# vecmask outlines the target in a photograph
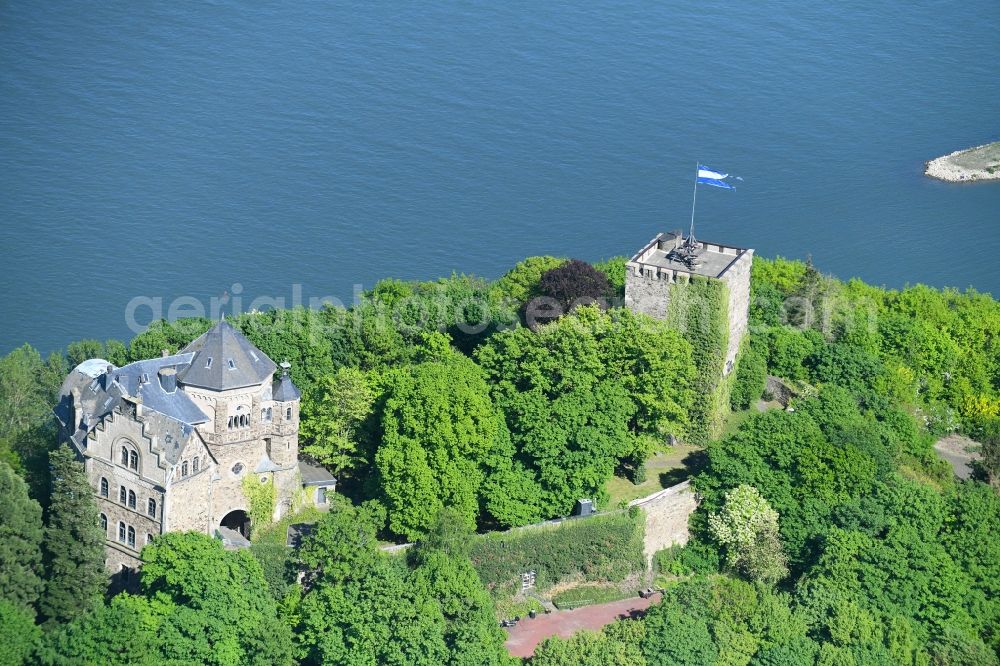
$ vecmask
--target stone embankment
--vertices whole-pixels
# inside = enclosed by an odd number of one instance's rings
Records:
[[[931,177],[950,182],[963,182],[987,180],[1000,180],[1000,141],[972,148],[956,151],[951,154],[926,162],[925,174]]]

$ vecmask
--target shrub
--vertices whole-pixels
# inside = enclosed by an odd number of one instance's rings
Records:
[[[735,381],[730,394],[730,402],[733,409],[742,410],[749,408],[756,399],[760,398],[765,389],[767,372],[766,358],[753,344],[746,346],[738,362]]]
[[[558,524],[483,535],[477,538],[472,548],[471,559],[485,585],[492,590],[498,588],[519,589],[521,574],[532,570],[536,571],[536,588],[545,590],[558,582],[578,578],[593,582],[621,582],[629,576],[643,571],[645,566],[643,550],[643,523],[638,512],[625,512],[582,519],[571,519]]]

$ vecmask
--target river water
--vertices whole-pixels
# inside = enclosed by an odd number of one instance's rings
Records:
[[[0,354],[26,341],[46,351],[83,337],[129,337],[129,303],[137,324],[149,320],[150,310],[135,303],[204,304],[227,291],[244,299],[336,296],[346,302],[383,276],[427,279],[460,271],[495,277],[526,255],[545,253],[594,260],[635,251],[658,231],[688,226],[696,162],[743,177],[736,192],[705,188],[698,195],[697,233],[706,239],[754,247],[760,255],[811,258],[821,270],[895,287],[918,282],[1000,293],[1000,184],[952,185],[922,177],[924,160],[1000,137],[1000,4],[996,0],[820,3],[793,1],[662,3],[628,0],[557,2],[251,2],[162,3],[7,0],[0,9],[0,283],[7,300],[0,326]]]

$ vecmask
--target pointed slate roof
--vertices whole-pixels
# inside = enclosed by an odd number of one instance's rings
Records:
[[[272,399],[279,402],[287,402],[301,399],[301,393],[293,383],[289,374],[290,365],[286,362],[281,363],[282,373],[280,378],[274,380],[272,391]]]
[[[190,365],[179,372],[178,379],[183,384],[214,390],[224,390],[256,385],[265,381],[276,369],[275,363],[257,348],[227,321],[223,320],[183,349],[181,353],[195,353]]]

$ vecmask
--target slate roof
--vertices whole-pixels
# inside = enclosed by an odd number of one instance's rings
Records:
[[[213,390],[223,390],[246,387],[261,384],[278,369],[274,362],[248,340],[227,321],[222,320],[211,329],[184,348],[181,353],[193,353],[193,358],[187,367],[179,370],[178,379],[181,383]]]
[[[326,469],[320,466],[310,464],[300,460],[298,466],[303,486],[312,486],[335,485],[337,481],[335,477]]]
[[[53,411],[77,446],[82,449],[87,435],[109,414],[126,403],[142,403],[144,411],[144,418],[152,432],[157,434],[159,446],[170,463],[176,462],[197,425],[208,421],[207,415],[181,390],[167,391],[161,384],[159,374],[160,368],[177,368],[190,362],[194,354],[179,354],[136,362],[119,368],[102,359],[90,359],[77,366],[66,378],[60,390],[60,399]],[[74,390],[79,394],[80,411],[74,415]]]
[[[282,363],[282,376],[274,381],[272,389],[272,399],[276,401],[285,402],[299,400],[302,394],[293,383],[289,375],[289,363]]]

